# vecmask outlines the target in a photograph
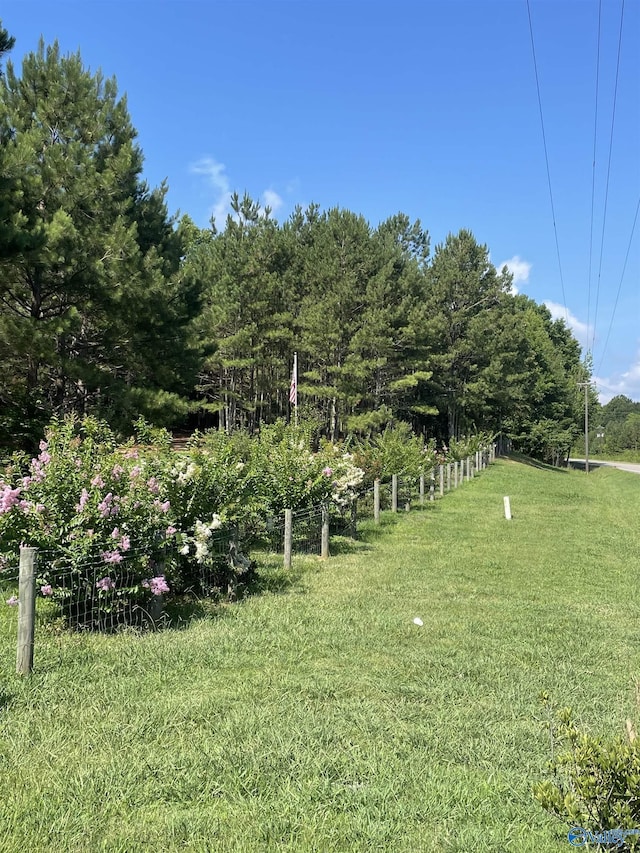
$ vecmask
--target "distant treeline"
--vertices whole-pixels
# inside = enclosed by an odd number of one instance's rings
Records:
[[[578,344],[562,321],[553,321],[546,308],[511,292],[511,276],[490,264],[488,251],[467,229],[451,235],[431,253],[428,232],[400,212],[373,228],[362,216],[343,209],[298,208],[282,225],[248,196],[234,196],[224,230],[198,229],[188,217],[170,218],[165,203],[166,186],[151,190],[142,179],[142,157],[124,99],[118,99],[115,80],[85,71],[79,55],[61,56],[58,47],[41,46],[24,60],[20,77],[8,61],[0,85],[0,439],[4,447],[31,442],[52,414],[94,413],[126,432],[140,413],[155,424],[177,427],[187,424],[251,430],[290,414],[289,387],[294,352],[298,352],[300,413],[331,439],[346,433],[372,434],[393,420],[408,421],[416,431],[443,440],[477,430],[508,433],[522,450],[554,460],[566,454],[581,426],[582,398],[576,383],[586,378]],[[7,31],[0,31],[0,53],[12,47]]]
[[[632,450],[640,453],[640,402],[634,402],[629,398],[623,395],[618,395],[610,400],[606,405],[597,408],[591,415],[590,446],[594,453],[617,453]]]

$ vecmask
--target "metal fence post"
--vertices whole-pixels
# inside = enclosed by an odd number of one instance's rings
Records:
[[[37,555],[37,549],[30,547],[20,547],[19,580],[18,630],[17,643],[16,673],[20,675],[27,675],[31,673],[33,668],[34,645],[35,609],[35,586]]]

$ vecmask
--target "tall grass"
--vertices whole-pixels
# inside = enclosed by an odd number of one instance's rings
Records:
[[[299,559],[290,578],[274,565],[262,567],[264,591],[177,631],[107,637],[60,634],[39,625],[35,675],[23,682],[13,677],[15,611],[2,609],[0,728],[0,851],[371,851],[551,851],[568,849],[567,829],[542,812],[531,796],[531,784],[543,776],[550,751],[538,695],[544,689],[597,732],[621,731],[626,717],[633,715],[640,665],[638,580],[640,477],[605,468],[585,474],[504,461],[425,510],[384,518],[382,529],[366,528],[363,539],[327,562]],[[510,495],[513,521],[503,519],[502,495]]]

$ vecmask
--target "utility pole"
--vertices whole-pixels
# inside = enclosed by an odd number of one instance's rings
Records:
[[[585,471],[587,475],[589,472],[589,443],[588,432],[589,428],[588,407],[588,394],[591,383],[589,381],[581,383],[578,383],[578,387],[584,387],[585,393]]]

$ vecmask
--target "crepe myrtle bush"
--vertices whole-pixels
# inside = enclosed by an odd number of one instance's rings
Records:
[[[181,591],[195,584],[208,557],[201,546],[197,560],[188,557],[205,530],[222,529],[225,513],[216,513],[215,494],[202,489],[198,477],[188,478],[176,488],[176,458],[164,436],[153,445],[140,445],[135,438],[121,445],[107,425],[92,418],[68,418],[51,421],[35,458],[15,454],[0,480],[0,561],[14,563],[21,543],[43,550],[38,584],[43,595],[59,603],[64,610],[77,612],[81,601],[96,597],[107,610],[117,598],[121,605],[148,600],[155,594]],[[204,492],[200,501],[201,518],[193,510],[193,494]]]
[[[343,506],[356,497],[364,478],[364,473],[355,463],[353,456],[341,446],[323,440],[315,453],[312,449],[311,426],[306,424],[295,426],[279,421],[273,425],[262,428],[259,438],[253,444],[250,462],[252,484],[263,511],[273,515],[279,515],[287,508],[298,510],[319,506],[326,501],[335,506]]]
[[[147,599],[160,589],[177,593],[211,584],[211,579],[226,585],[228,540],[235,537],[239,526],[248,530],[288,507],[295,509],[316,506],[327,499],[338,509],[355,496],[364,474],[342,448],[326,443],[313,454],[307,428],[279,424],[264,428],[258,440],[241,433],[231,437],[219,432],[195,435],[183,453],[171,450],[170,434],[150,428],[141,420],[136,425],[136,436],[122,445],[107,424],[92,418],[79,419],[72,416],[51,421],[36,457],[15,454],[0,479],[0,560],[15,563],[20,544],[35,546],[44,552],[38,582],[42,594],[65,608],[96,595],[106,610],[115,596],[126,604]]]
[[[357,440],[354,446],[354,456],[357,463],[366,473],[366,481],[371,484],[376,477],[386,481],[390,480],[392,475],[396,474],[402,478],[416,478],[432,469],[437,462],[437,457],[435,440],[426,441],[413,433],[410,424],[403,422],[397,422],[387,426],[383,431],[373,437]]]
[[[172,454],[165,477],[168,496],[183,529],[193,532],[197,521],[204,521],[210,518],[214,508],[223,515],[227,526],[234,526],[252,512],[259,510],[260,501],[257,492],[254,473],[250,464],[252,441],[246,433],[240,432],[230,435],[218,430],[211,430],[204,433],[195,432],[190,439],[185,451]]]
[[[443,446],[442,450],[444,461],[460,461],[474,454],[476,451],[488,448],[493,442],[495,437],[490,432],[479,432],[470,435],[461,437],[457,439],[452,437],[448,443]]]

